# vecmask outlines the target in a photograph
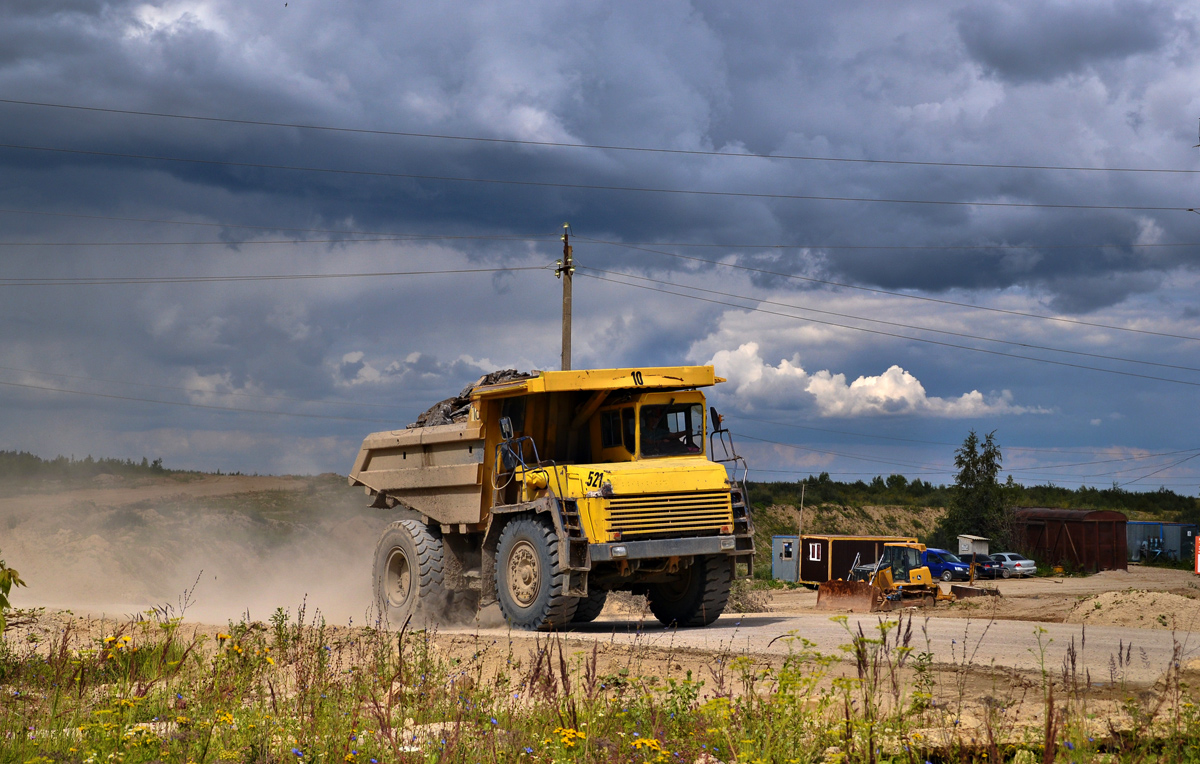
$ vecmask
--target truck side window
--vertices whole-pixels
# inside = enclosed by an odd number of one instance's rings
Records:
[[[501,416],[510,418],[514,432],[523,432],[525,424],[526,402],[525,396],[504,399],[501,408]]]
[[[605,449],[622,445],[621,415],[618,410],[602,412],[600,424],[601,438],[601,447]]]
[[[625,449],[632,454],[636,453],[636,447],[635,436],[636,432],[634,412],[633,407],[629,407],[621,409],[621,427]]]

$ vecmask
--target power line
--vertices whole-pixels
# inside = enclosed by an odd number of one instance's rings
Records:
[[[30,151],[230,167],[321,173],[341,175],[488,184],[565,189],[739,198],[922,205],[969,207],[1120,211],[1192,211],[1187,207],[1159,206],[1063,204],[1015,202],[906,199],[727,191],[590,184],[436,175],[275,164],[192,158],[18,144],[0,143],[0,148]]]
[[[697,262],[790,279],[976,310],[1140,334],[1195,341],[1200,341],[1198,337],[1125,327],[1073,319],[977,305],[804,276],[647,248],[635,244],[577,236],[583,240]],[[540,241],[559,234],[509,236],[497,235],[429,235],[336,229],[302,228],[144,218],[92,215],[7,208],[0,208],[0,213],[19,214],[113,221],[257,230],[339,234],[357,236],[371,236],[407,238]],[[736,245],[670,244],[670,246],[708,246],[721,247],[754,246],[786,248],[791,245]],[[276,243],[299,243],[312,240],[298,240]],[[1200,246],[1200,244],[1181,244],[1177,246]],[[243,244],[251,241],[237,241],[230,244]],[[1156,245],[1126,245],[1131,246],[1160,246]]]
[[[307,399],[285,396],[256,394],[239,392],[224,392],[177,386],[171,386],[83,376],[41,371],[4,366],[0,366],[0,371],[28,374],[39,376],[102,383],[125,385],[145,388],[178,391],[199,394],[241,397],[254,399],[275,400],[326,405],[340,405],[397,409],[397,405],[384,403]]]
[[[108,221],[273,231],[285,231],[332,234],[360,237],[379,237],[366,239],[305,239],[266,241],[261,240],[153,242],[99,242],[94,245],[118,244],[125,245],[156,244],[232,244],[273,243],[280,244],[303,243],[341,243],[347,241],[444,240],[557,241],[560,234],[425,234],[344,229],[309,228],[179,220],[175,219],[123,217],[10,208],[0,208],[0,213],[60,217]],[[576,235],[578,239],[600,244],[620,247],[712,264],[738,268],[774,275],[906,297],[911,295],[768,271],[647,248],[652,245],[690,248],[791,250],[798,249],[871,250],[1017,250],[1040,249],[1094,249],[1117,246],[1132,248],[1155,248],[1200,247],[1200,242],[1152,243],[1031,244],[1013,245],[990,244],[978,245],[880,245],[713,243],[683,242],[627,242],[594,238]],[[37,245],[67,246],[78,242],[37,243]],[[0,242],[8,246],[35,245],[27,242]],[[948,303],[973,308],[981,307],[968,304]],[[1051,317],[1031,315],[1035,317],[1062,320]]]
[[[926,327],[838,312],[819,309],[730,293],[639,276],[625,272],[604,270],[585,266],[578,266],[586,270],[625,277],[647,282],[694,290],[700,292],[741,299],[803,311],[915,330],[988,342],[1112,361],[1146,365],[1188,371],[1200,372],[1200,368],[1135,359],[1063,349],[1010,340],[1003,340],[965,333]]]
[[[463,274],[546,270],[552,266],[524,266],[522,267],[466,269],[451,269],[416,271],[361,273],[315,274],[290,274],[255,276],[178,276],[156,277],[102,277],[88,278],[80,277],[58,278],[0,278],[0,286],[74,286],[129,285],[184,283],[210,283],[311,280],[430,275]]]
[[[173,401],[169,401],[84,391],[23,383],[0,381],[0,386],[55,392],[82,396],[157,404],[162,405],[231,412],[318,419],[395,424],[395,420],[385,420],[290,412],[280,412],[246,408],[229,407]]]
[[[1166,470],[1184,463],[1200,456],[1200,453],[1197,453],[1173,463],[1165,466],[1151,473],[1130,480],[1115,487],[1122,488],[1127,485],[1134,483],[1160,473]]]
[[[810,249],[854,250],[997,250],[1060,249],[1094,249],[1116,246],[1136,248],[1200,247],[1200,242],[1146,243],[1125,242],[1120,244],[1107,243],[1071,244],[1015,244],[902,245],[861,244],[853,245],[827,244],[794,244],[665,242],[616,241],[579,236],[578,238],[596,243],[633,248],[648,246],[668,246],[686,248],[751,249],[779,250]]]
[[[734,434],[739,438],[816,453],[824,454],[889,465],[895,465],[936,472],[945,472],[951,468],[934,465],[915,464],[904,462],[868,457],[825,449],[821,449],[795,444],[780,442],[748,435],[739,432]]]
[[[676,292],[651,286],[631,283],[586,273],[580,273],[581,276],[625,286],[663,293],[703,302],[731,307],[741,310],[756,312],[820,324],[951,348],[1060,366],[1100,372],[1129,377],[1200,387],[1200,382],[1195,382],[1154,376],[1033,357],[915,337],[887,332],[880,330],[841,324],[803,316],[799,316],[688,294]]]
[[[753,436],[737,433],[737,437],[756,441],[814,452],[879,463],[939,471],[952,470],[948,466],[944,468],[934,465],[917,465],[904,462],[887,460],[828,450],[770,440]],[[1022,468],[1008,468],[1003,471],[1016,474],[1025,473],[1044,473],[1050,470],[1061,468],[1125,462],[1200,451],[1199,447],[1155,454],[1113,459],[1063,464],[1053,464]],[[1144,465],[1108,473],[1100,473],[1092,476],[1101,476],[1143,468]],[[1062,477],[1090,477],[1066,475]]]
[[[500,144],[696,156],[709,156],[730,158],[914,166],[1097,172],[1180,174],[1196,174],[1199,170],[1164,168],[1102,167],[1052,165],[954,162],[942,161],[855,158],[799,155],[766,154],[749,152],[739,153],[692,149],[676,149],[634,146],[546,141],[361,128],[355,128],[299,123],[291,123],[96,107],[10,99],[0,99],[0,103],[115,114],[232,124],[291,128],[318,131]]]
[[[986,306],[982,306],[936,298],[916,295],[793,274],[778,272],[732,263],[701,258],[631,245],[622,243],[588,239],[581,236],[580,239],[686,260],[721,266],[789,279],[845,288],[874,293],[977,310],[1017,316],[1141,334],[1196,341],[1200,341],[1200,337],[1173,334],[1133,328],[1117,326],[1060,317],[1029,313]]]
[[[404,239],[444,239],[448,240],[465,239],[532,241],[540,241],[550,239],[557,241],[560,233],[542,234],[489,235],[464,235],[442,234],[434,235],[322,228],[309,228],[255,225],[220,222],[192,221],[183,220],[92,215],[87,214],[11,208],[0,208],[0,213],[96,220],[158,224],[270,231],[288,231],[302,233],[340,234],[350,236],[370,236],[393,237]]]
[[[723,418],[738,419],[783,427],[859,437],[958,448],[962,443],[954,443],[923,440],[849,431],[814,427],[776,421],[759,419],[738,414],[723,414]],[[1091,454],[1109,447],[1097,447],[1090,450],[1076,450],[1066,449],[1011,446],[1004,446],[1002,451],[1019,451],[1042,452],[1058,454],[1078,453],[1083,454]]]
[[[387,236],[371,238],[287,239],[210,240],[135,241],[0,241],[0,246],[9,247],[95,247],[118,246],[122,247],[141,246],[181,246],[204,245],[236,246],[257,245],[337,244],[459,239],[467,238],[480,239],[484,237],[424,236]],[[489,240],[536,241],[542,240],[516,237],[485,237]]]

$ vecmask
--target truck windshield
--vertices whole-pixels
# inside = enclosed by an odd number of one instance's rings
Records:
[[[641,407],[640,419],[641,452],[643,457],[656,457],[676,455],[697,454],[703,452],[704,412],[703,405],[696,403],[681,404],[645,405]]]

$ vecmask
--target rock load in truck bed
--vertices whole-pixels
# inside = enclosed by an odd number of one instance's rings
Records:
[[[477,381],[465,387],[458,395],[439,402],[422,413],[414,423],[407,425],[407,429],[411,429],[444,425],[464,421],[468,414],[471,394],[477,387],[502,383],[510,381],[535,377],[539,372],[521,372],[515,369],[506,369],[491,372],[480,377]]]

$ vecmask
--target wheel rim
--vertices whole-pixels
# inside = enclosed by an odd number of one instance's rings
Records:
[[[410,564],[402,549],[394,548],[389,556],[386,567],[385,580],[385,590],[388,603],[394,608],[403,608],[409,599],[412,578]]]
[[[509,593],[519,607],[528,608],[536,601],[541,587],[540,562],[536,551],[531,543],[525,540],[520,540],[514,546],[509,555],[507,567]]]
[[[691,588],[695,565],[694,563],[686,572],[657,587],[659,599],[667,602],[676,603],[684,600],[688,595]]]

